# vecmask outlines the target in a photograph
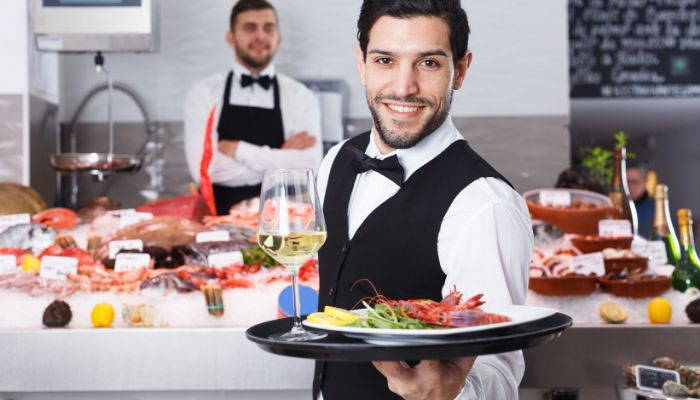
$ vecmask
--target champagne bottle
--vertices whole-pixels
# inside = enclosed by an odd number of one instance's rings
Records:
[[[681,246],[681,253],[679,261],[672,275],[672,284],[675,289],[681,292],[685,292],[689,287],[700,288],[700,261],[695,251],[692,230],[692,212],[688,209],[679,209],[677,213]]]
[[[609,193],[609,197],[617,211],[617,219],[625,219],[630,221],[633,236],[637,234],[638,230],[637,215],[635,206],[630,196],[626,176],[626,149],[623,147],[615,147],[614,152],[614,170],[612,187]]]
[[[677,265],[680,258],[680,248],[678,240],[673,228],[670,217],[668,195],[668,187],[663,184],[657,184],[654,191],[655,204],[655,208],[653,224],[653,228],[649,240],[654,241],[663,241],[665,245],[668,263],[675,266]]]

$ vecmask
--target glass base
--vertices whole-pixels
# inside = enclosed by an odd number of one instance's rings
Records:
[[[269,339],[292,342],[316,340],[325,338],[328,335],[325,333],[319,333],[307,331],[303,329],[293,329],[288,332],[280,334],[270,335]]]

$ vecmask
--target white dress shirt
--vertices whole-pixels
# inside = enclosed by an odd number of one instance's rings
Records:
[[[454,284],[467,298],[482,292],[487,304],[524,304],[528,282],[528,269],[533,243],[532,229],[528,209],[522,197],[503,181],[493,178],[481,178],[470,184],[455,197],[444,218],[438,236],[438,257],[446,279],[442,291],[443,296],[448,295]],[[493,355],[479,356],[468,376],[467,382],[458,400],[517,399],[519,386],[525,367],[521,351]],[[412,148],[398,150],[382,155],[376,145],[373,131],[366,152],[368,156],[382,159],[395,154],[404,168],[406,180],[416,171],[456,141],[464,139],[448,118],[443,125]],[[371,170],[357,175],[348,209],[348,231],[350,239],[367,216],[379,205],[399,191],[399,186],[379,173]],[[344,142],[332,148],[322,162],[318,175],[318,191],[323,201],[332,163]]]
[[[217,131],[226,80],[228,73],[215,75],[195,83],[186,96],[184,103],[184,130],[185,154],[192,179],[198,182],[200,177],[199,173],[207,119],[213,106],[217,106],[212,134],[213,155],[209,171],[212,182],[230,187],[255,185],[261,182],[264,170],[282,168],[317,168],[322,158],[321,118],[319,104],[314,94],[303,84],[289,77],[275,72],[274,65],[270,64],[260,75],[276,76],[280,93],[280,103],[285,139],[298,132],[306,131],[317,139],[315,145],[305,150],[281,150],[240,141],[237,148],[235,160],[217,150],[218,135]],[[257,84],[242,88],[240,81],[241,74],[253,74],[239,63],[235,62],[233,68],[233,75],[231,92],[229,100],[229,104],[265,108],[274,108],[274,96],[272,88],[265,90]]]

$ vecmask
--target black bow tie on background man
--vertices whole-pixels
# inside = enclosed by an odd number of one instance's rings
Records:
[[[357,173],[363,173],[369,170],[372,170],[381,174],[395,183],[399,186],[403,186],[404,174],[404,169],[400,164],[396,155],[393,155],[384,159],[380,159],[370,157],[360,150],[352,146],[346,146],[352,157],[352,164],[353,170]]]
[[[259,84],[263,89],[268,90],[272,82],[272,78],[268,75],[264,75],[257,78],[251,75],[245,74],[241,74],[241,86],[244,88],[252,85],[255,83]]]

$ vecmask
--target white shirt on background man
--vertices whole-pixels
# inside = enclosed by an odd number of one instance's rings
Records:
[[[455,197],[444,218],[438,236],[438,255],[446,280],[442,289],[443,296],[447,295],[454,285],[468,298],[482,292],[487,304],[524,304],[527,291],[529,265],[533,243],[533,236],[528,209],[522,197],[506,183],[496,178],[481,178],[470,184]],[[521,351],[493,355],[479,356],[468,376],[467,382],[458,400],[514,399],[518,397],[518,387],[524,373],[525,365]],[[348,208],[348,232],[351,239],[368,215],[378,206],[397,192],[400,187],[379,173],[371,170],[357,175]],[[382,159],[396,154],[405,172],[405,180],[429,161],[438,155],[454,142],[463,138],[448,118],[443,125],[412,148],[398,150],[382,155],[379,151],[372,136],[365,154]],[[322,162],[318,176],[318,191],[323,202],[332,163],[344,142],[333,147]]]
[[[319,105],[314,93],[301,83],[276,71],[272,64],[259,74],[277,78],[280,94],[280,103],[285,139],[298,132],[306,131],[317,139],[315,145],[305,150],[289,150],[273,149],[267,146],[259,146],[241,141],[237,147],[235,159],[221,153],[217,149],[218,135],[217,131],[226,80],[228,73],[211,76],[194,84],[187,94],[184,103],[184,140],[185,154],[192,179],[198,182],[207,119],[213,106],[216,106],[212,135],[213,156],[209,172],[213,183],[234,187],[255,185],[261,183],[264,170],[282,168],[310,168],[317,169],[322,157],[321,118]],[[273,109],[274,103],[274,95],[272,85],[267,91],[257,84],[243,88],[240,83],[241,74],[253,75],[250,71],[236,61],[233,67],[233,75],[229,100],[230,105],[238,105]]]

